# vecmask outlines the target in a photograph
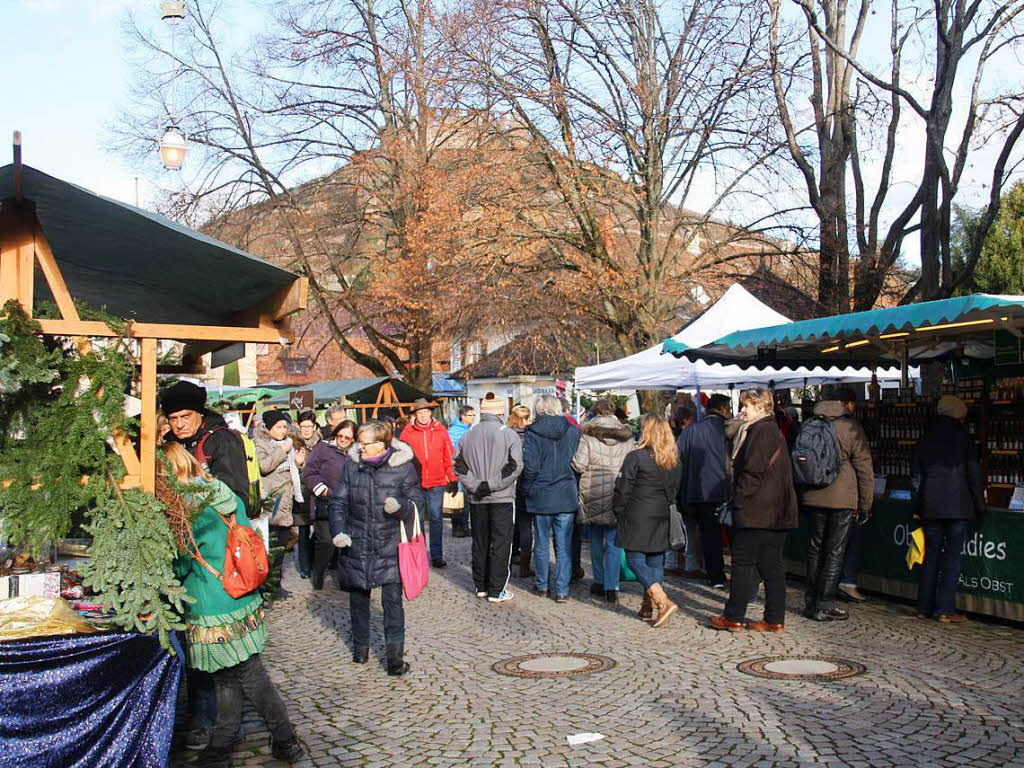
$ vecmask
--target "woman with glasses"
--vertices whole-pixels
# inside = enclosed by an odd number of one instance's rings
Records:
[[[336,423],[328,439],[318,442],[309,454],[301,476],[304,495],[313,500],[314,532],[313,562],[310,576],[313,589],[322,590],[326,571],[336,551],[331,541],[330,527],[327,511],[327,500],[339,482],[344,464],[349,460],[349,452],[353,446],[357,427],[353,421],[345,419]]]
[[[405,675],[410,665],[404,661],[404,616],[402,589],[398,563],[399,524],[404,521],[410,533],[415,510],[421,513],[425,510],[425,499],[411,449],[399,441],[393,441],[393,431],[390,426],[377,422],[370,422],[358,427],[356,450],[349,453],[352,459],[343,466],[340,479],[329,499],[328,510],[333,543],[339,550],[338,577],[341,588],[349,592],[354,663],[367,663],[369,647],[370,594],[372,589],[380,587],[381,592],[388,675]]]

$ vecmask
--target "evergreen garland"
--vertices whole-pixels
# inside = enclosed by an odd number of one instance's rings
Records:
[[[116,614],[115,623],[123,628],[158,634],[168,648],[168,631],[184,628],[179,618],[189,598],[174,575],[173,562],[178,550],[161,501],[139,490],[122,490],[123,464],[109,446],[115,429],[129,435],[135,426],[124,414],[124,401],[135,369],[127,339],[96,344],[86,353],[38,337],[39,325],[28,318],[18,301],[5,304],[0,321],[0,505],[6,537],[37,552],[67,535],[74,510],[88,509],[86,529],[92,534],[91,561],[82,568],[85,581]],[[123,322],[91,312],[91,316],[123,328]]]

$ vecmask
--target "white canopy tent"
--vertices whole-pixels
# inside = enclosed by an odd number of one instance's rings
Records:
[[[867,368],[833,368],[825,367],[803,368],[758,369],[688,360],[661,353],[664,344],[660,343],[639,353],[600,365],[575,368],[576,390],[611,390],[615,389],[660,390],[695,388],[709,390],[763,386],[772,386],[780,389],[832,383],[870,382],[873,371]],[[732,332],[783,324],[792,321],[761,302],[740,285],[734,283],[720,299],[673,338],[691,347],[700,347]],[[900,380],[899,370],[878,370],[879,381]]]

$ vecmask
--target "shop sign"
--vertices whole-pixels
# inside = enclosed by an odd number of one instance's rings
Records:
[[[290,392],[289,399],[289,406],[292,410],[301,411],[314,409],[315,405],[315,392],[311,389],[305,390],[295,390]]]

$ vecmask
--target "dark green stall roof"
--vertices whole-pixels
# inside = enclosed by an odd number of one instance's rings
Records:
[[[343,397],[351,404],[371,404],[376,403],[381,384],[390,381],[402,403],[411,403],[418,398],[430,399],[430,395],[415,388],[399,379],[385,377],[357,379],[316,382],[308,384],[291,386],[280,391],[265,402],[266,405],[288,405],[290,393],[297,390],[313,390],[316,404],[320,405],[340,402]]]
[[[236,248],[149,211],[107,198],[23,165],[23,197],[35,205],[36,214],[73,298],[96,307],[104,306],[113,315],[142,322],[218,325],[230,324],[231,318],[295,282],[297,276]],[[0,199],[14,198],[14,165],[0,167]],[[36,298],[52,299],[45,281],[40,276],[36,282]]]
[[[992,357],[994,331],[1000,329],[1018,329],[1024,325],[1024,296],[975,295],[820,318],[731,333],[699,348],[692,348],[669,339],[664,342],[664,351],[679,357],[725,363],[749,363],[757,367],[773,366],[779,363],[809,365],[826,362],[839,364],[892,361],[899,358],[898,347],[907,344],[911,360],[925,361],[955,352],[978,358]]]

